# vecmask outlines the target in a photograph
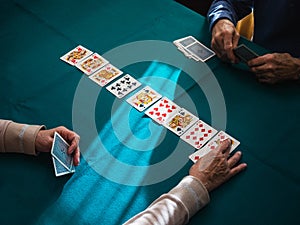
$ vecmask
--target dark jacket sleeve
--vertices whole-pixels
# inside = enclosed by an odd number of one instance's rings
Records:
[[[253,4],[253,0],[214,0],[211,5],[207,15],[209,26],[210,31],[211,31],[214,24],[220,19],[224,19],[224,18],[228,19],[236,25],[238,21],[252,12]]]

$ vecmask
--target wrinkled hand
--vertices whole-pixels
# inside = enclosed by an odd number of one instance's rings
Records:
[[[271,54],[267,54],[256,58],[249,61],[248,65],[253,73],[254,72],[259,82],[272,84],[281,82],[289,80],[297,80],[300,73],[300,59],[296,58],[293,58],[290,54],[286,53],[275,53]]]
[[[66,141],[66,142],[70,144],[70,146],[68,149],[68,154],[73,155],[73,162],[76,167],[79,163],[80,161],[80,157],[79,142],[80,138],[79,135],[72,131],[62,126],[47,130],[40,130],[38,133],[35,141],[35,145],[36,151],[41,152],[50,152],[52,145],[55,131],[61,135]]]
[[[212,29],[212,36],[211,45],[212,49],[221,60],[228,62],[235,63],[239,62],[239,59],[234,55],[233,50],[238,44],[238,43],[240,36],[234,25],[230,20],[226,19],[221,19],[216,22]]]
[[[229,154],[231,145],[230,139],[227,139],[220,144],[216,149],[211,151],[202,157],[191,167],[189,174],[199,179],[204,185],[209,192],[213,190],[224,183],[232,177],[240,172],[246,168],[248,164],[242,163],[237,165],[237,164],[241,157],[241,151],[236,152],[233,156],[229,158]]]

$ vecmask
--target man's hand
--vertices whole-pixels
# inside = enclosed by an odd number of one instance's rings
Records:
[[[272,84],[281,82],[289,80],[295,80],[299,79],[300,69],[300,59],[296,58],[293,58],[290,54],[286,53],[274,53],[272,54],[267,54],[256,58],[249,61],[248,65],[253,73],[254,72],[259,82]]]
[[[221,19],[216,22],[212,29],[212,36],[211,45],[212,49],[221,60],[228,62],[235,63],[239,62],[239,59],[234,55],[233,50],[238,44],[238,43],[240,36],[234,25],[230,20],[226,19]]]
[[[231,145],[231,139],[227,139],[221,143],[216,149],[211,151],[202,157],[191,167],[190,171],[190,175],[196,177],[202,182],[209,192],[213,190],[224,183],[232,177],[240,172],[248,166],[245,163],[237,164],[241,157],[241,151],[236,152],[233,156],[229,158],[229,153]]]
[[[80,138],[79,135],[72,131],[62,126],[59,127],[47,130],[40,130],[37,135],[35,142],[35,145],[36,151],[41,152],[50,152],[52,145],[55,131],[61,135],[66,141],[70,146],[68,150],[68,154],[73,155],[73,162],[76,167],[79,163],[80,161],[80,157],[79,142]]]

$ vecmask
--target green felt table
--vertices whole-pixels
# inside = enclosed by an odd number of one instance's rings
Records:
[[[55,177],[50,155],[45,153],[36,157],[14,154],[0,154],[0,224],[10,225],[15,224],[120,224],[144,209],[159,196],[172,188],[186,175],[192,164],[188,157],[195,149],[165,128],[156,124],[142,112],[135,111],[124,99],[119,99],[92,81],[75,67],[69,65],[59,59],[65,53],[80,44],[105,57],[114,65],[138,79],[144,86],[149,85],[181,106],[186,108],[217,129],[226,131],[241,142],[238,149],[243,151],[243,161],[248,163],[248,169],[211,193],[211,203],[195,215],[188,224],[226,224],[230,225],[251,224],[299,224],[300,181],[299,160],[299,127],[300,121],[299,84],[289,83],[272,86],[260,84],[244,65],[229,65],[214,57],[204,63],[196,62],[183,56],[171,42],[176,39],[191,35],[206,45],[210,45],[210,36],[205,18],[171,0],[129,1],[68,0],[64,1],[2,0],[0,12],[1,77],[0,88],[0,118],[31,124],[43,124],[50,128],[62,125],[75,130],[81,137],[81,163],[73,175]],[[267,52],[264,48],[244,40],[240,40],[260,54]]]

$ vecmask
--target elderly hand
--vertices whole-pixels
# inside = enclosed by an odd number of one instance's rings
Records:
[[[221,143],[216,149],[211,151],[202,157],[191,167],[189,174],[199,179],[204,185],[209,192],[213,190],[246,168],[248,166],[245,163],[237,164],[241,157],[241,152],[239,151],[235,153],[231,158],[229,155],[231,144],[231,139],[227,139]]]
[[[300,69],[300,59],[296,58],[293,58],[290,54],[286,53],[275,53],[271,54],[267,54],[256,58],[249,61],[248,65],[251,71],[255,73],[257,78],[259,82],[272,84],[281,82],[289,80],[295,80],[299,79]]]
[[[221,19],[216,22],[212,29],[212,36],[211,45],[212,49],[221,60],[228,62],[235,63],[239,62],[239,59],[234,55],[233,50],[238,44],[238,43],[240,36],[234,25],[230,20],[226,19]]]
[[[40,130],[37,135],[35,142],[35,145],[36,151],[41,152],[49,152],[51,149],[54,137],[54,135],[55,131],[61,135],[66,141],[66,142],[70,144],[70,146],[68,149],[68,154],[73,155],[73,162],[75,166],[79,165],[80,159],[79,141],[80,139],[79,135],[72,131],[62,126],[59,127],[47,130]]]

